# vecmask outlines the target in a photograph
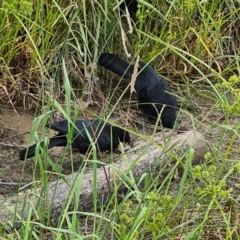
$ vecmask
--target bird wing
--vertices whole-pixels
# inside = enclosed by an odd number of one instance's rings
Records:
[[[63,120],[49,124],[46,124],[46,128],[47,127],[59,132],[60,134],[65,135],[69,133],[71,125],[68,120]],[[86,130],[85,132],[85,127],[87,127],[92,124],[90,123],[92,122],[85,120],[76,120],[75,123],[76,128],[73,129],[73,136],[74,138],[79,137],[87,137]]]
[[[148,65],[140,61],[139,62],[139,71],[134,87],[137,93],[139,94],[141,90],[147,87],[151,87],[150,88],[155,86],[155,84],[162,80],[158,74],[157,74],[155,70]]]
[[[165,85],[162,81],[161,81],[152,86],[147,86],[141,89],[141,90],[138,95],[139,101],[143,103],[143,102],[167,104],[167,105],[176,106],[177,104],[175,97],[171,95],[171,89]]]
[[[104,131],[102,131],[97,140],[97,144],[100,151],[104,151],[112,149],[111,148],[111,142],[112,142],[111,138],[112,136],[108,133]]]
[[[107,123],[102,120],[92,120],[86,127],[82,133],[81,137],[77,136],[75,139],[75,143],[73,144],[78,145],[78,143],[81,147],[81,149],[88,149],[90,145],[90,142],[89,135],[97,146],[97,150],[104,151],[109,149],[111,145],[110,127],[111,125]]]
[[[93,133],[92,138],[93,136],[93,140],[95,140],[98,145],[99,150],[104,151],[109,149],[111,145],[111,134],[110,130],[111,126],[110,124],[102,120],[96,119],[98,120],[93,120],[92,125]],[[96,140],[97,137],[97,142]]]

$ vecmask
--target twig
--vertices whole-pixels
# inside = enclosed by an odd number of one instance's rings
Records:
[[[0,142],[0,145],[11,147],[25,148],[26,148],[26,145],[19,145],[15,143],[13,144]]]

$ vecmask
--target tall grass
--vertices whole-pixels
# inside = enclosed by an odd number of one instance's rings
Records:
[[[134,20],[129,21],[129,16],[120,15],[118,1],[45,1],[3,1],[0,10],[0,33],[0,73],[1,101],[7,103],[11,98],[12,106],[21,105],[27,109],[38,108],[37,117],[34,123],[29,143],[34,139],[41,140],[37,133],[38,126],[45,124],[55,109],[66,119],[75,119],[79,117],[98,117],[109,120],[114,113],[118,113],[118,120],[126,118],[132,134],[147,141],[147,137],[134,125],[128,96],[128,88],[107,71],[97,70],[95,65],[100,52],[105,51],[113,52],[130,61],[135,56],[139,55],[143,61],[148,62],[168,81],[177,96],[180,105],[179,116],[188,118],[188,127],[202,132],[209,141],[209,151],[206,155],[203,164],[195,167],[190,164],[195,150],[191,149],[184,156],[178,157],[176,165],[163,181],[159,175],[153,179],[150,175],[145,175],[139,180],[142,184],[136,185],[130,168],[129,175],[124,176],[123,180],[129,191],[119,203],[118,191],[119,185],[115,185],[111,199],[97,206],[96,175],[93,176],[93,196],[95,203],[93,212],[79,212],[77,207],[80,201],[81,183],[87,160],[81,165],[78,176],[57,222],[53,226],[50,217],[50,209],[47,213],[41,206],[34,207],[26,201],[28,212],[26,219],[16,216],[21,225],[20,230],[10,229],[8,224],[1,226],[0,234],[8,239],[44,239],[47,235],[52,239],[212,239],[239,239],[239,201],[235,194],[239,192],[238,180],[239,176],[239,153],[238,149],[239,137],[239,121],[234,121],[234,117],[239,114],[239,23],[240,5],[238,1],[230,0],[205,1],[177,0],[171,1],[153,0],[148,2],[139,0],[139,9]],[[36,154],[32,187],[38,189],[36,183],[40,179],[42,191],[41,198],[47,198],[49,178],[53,174],[64,179],[60,167],[69,148],[72,167],[74,159],[69,145],[56,163],[48,156],[46,148]],[[174,171],[178,163],[183,165],[183,175],[176,181]],[[98,160],[95,150],[93,152],[92,165],[95,175]],[[97,113],[90,109],[90,104],[95,102],[100,109]],[[221,114],[209,123],[208,119],[216,113]],[[74,208],[69,212],[68,207],[73,203]],[[52,167],[52,172],[47,171],[49,163]],[[204,99],[204,105],[197,102]],[[37,217],[32,220],[32,213]],[[89,108],[82,106],[85,102]]]

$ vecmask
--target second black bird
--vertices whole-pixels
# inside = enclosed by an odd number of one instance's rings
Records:
[[[84,120],[76,120],[75,125],[77,127],[73,129],[72,138],[71,142],[72,148],[77,148],[81,154],[85,154],[91,147],[91,144],[89,136],[96,142],[96,146],[97,150],[102,151],[111,150],[115,151],[119,144],[119,141],[124,142],[130,142],[130,137],[128,132],[118,127],[109,124],[102,120],[94,120],[90,121]],[[63,120],[50,124],[48,124],[45,126],[59,132],[56,136],[50,138],[49,143],[47,147],[49,149],[55,146],[67,146],[67,134],[69,134],[70,129],[69,127],[70,125],[67,120]],[[35,156],[36,144],[35,144],[21,151],[19,155],[19,159],[22,160]],[[44,141],[39,144],[43,147]]]
[[[135,16],[138,10],[138,2],[135,0],[125,0],[121,3],[120,8],[122,12],[124,12],[127,6],[129,13],[130,11],[131,16]]]
[[[173,128],[176,120],[176,112],[177,102],[175,96],[172,95],[170,87],[167,84],[156,72],[152,67],[144,63],[139,61],[139,66],[138,73],[134,87],[138,96],[139,106],[147,116],[151,118],[156,120],[159,114],[160,114],[161,121],[163,126],[169,128]],[[105,68],[126,79],[130,80],[133,73],[134,67],[117,56],[113,54],[107,53],[102,53],[99,58],[99,64]]]

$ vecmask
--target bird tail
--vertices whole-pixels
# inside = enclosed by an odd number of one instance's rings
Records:
[[[121,77],[126,78],[131,77],[132,74],[134,69],[133,66],[121,59],[117,56],[113,54],[109,53],[102,53],[99,58],[99,64],[103,67],[107,69],[120,76]]]
[[[67,141],[65,136],[59,136],[61,137],[55,136],[57,137],[50,138],[49,143],[47,147],[50,149],[55,146],[66,146]],[[24,160],[26,158],[34,157],[37,144],[35,144],[23,150],[19,153],[19,160]],[[44,142],[43,140],[40,144],[41,148],[42,146],[43,148]]]

